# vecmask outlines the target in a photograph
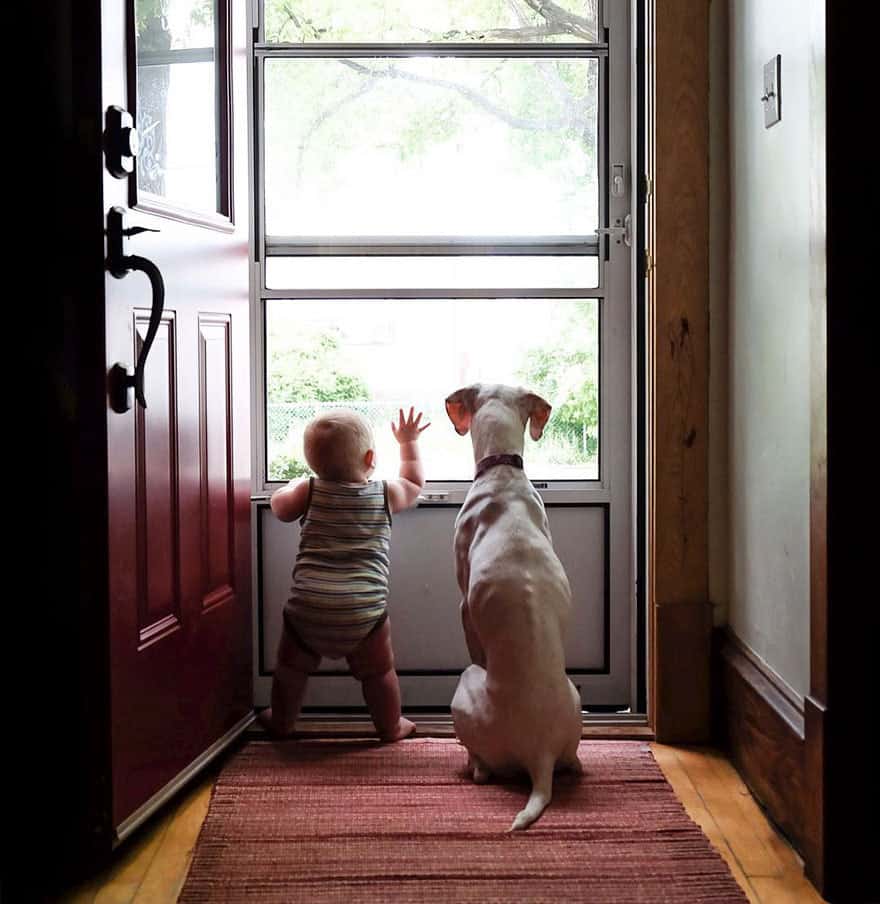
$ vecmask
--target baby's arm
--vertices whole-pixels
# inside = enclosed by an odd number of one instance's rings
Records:
[[[270,499],[270,505],[273,512],[281,521],[288,522],[293,521],[300,517],[305,509],[308,501],[310,479],[305,477],[289,482],[286,486],[276,491]]]
[[[408,417],[404,418],[403,409],[399,413],[399,425],[391,424],[392,432],[399,443],[401,460],[399,478],[388,482],[388,496],[389,506],[392,513],[408,508],[415,502],[425,482],[423,468],[419,456],[418,437],[430,424],[419,427],[422,412],[413,420],[413,408],[411,408]]]

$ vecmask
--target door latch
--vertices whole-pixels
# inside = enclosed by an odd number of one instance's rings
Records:
[[[622,224],[620,218],[616,218],[614,226],[597,228],[595,232],[598,236],[606,235],[614,239],[616,244],[624,243],[628,247],[632,247],[631,220],[631,215],[627,214],[623,219]]]

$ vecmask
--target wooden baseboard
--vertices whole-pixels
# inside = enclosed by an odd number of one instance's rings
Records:
[[[804,705],[766,664],[728,628],[716,629],[715,644],[714,727],[718,742],[729,754],[732,761],[755,796],[797,849],[803,854],[806,843],[805,746]]]
[[[654,605],[653,624],[654,633],[653,692],[652,719],[657,741],[668,744],[693,744],[706,743],[710,738],[710,678],[712,619],[712,605],[705,603],[658,603]]]
[[[825,852],[823,843],[826,833],[826,811],[824,769],[826,758],[825,743],[826,733],[825,728],[826,706],[809,695],[805,700],[805,744],[804,763],[806,784],[809,790],[805,800],[804,825],[804,854],[806,875],[818,889],[826,890],[825,869]]]

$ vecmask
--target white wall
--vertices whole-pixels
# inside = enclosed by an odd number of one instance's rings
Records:
[[[713,560],[713,584],[721,595],[732,629],[800,695],[809,691],[809,554],[810,296],[824,290],[824,0],[729,0],[729,292],[726,324],[713,333],[716,372],[727,370],[727,461],[716,453],[712,492],[719,498],[712,513],[727,531],[728,557]],[[762,121],[763,64],[779,52],[782,57],[782,121],[766,130]],[[725,306],[717,300],[724,280],[713,281],[717,309]]]

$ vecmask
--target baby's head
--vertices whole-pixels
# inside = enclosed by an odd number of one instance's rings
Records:
[[[365,419],[355,411],[340,409],[326,412],[310,422],[304,431],[304,453],[310,467],[322,479],[344,482],[360,482],[366,479],[374,469],[375,457],[372,432]]]

